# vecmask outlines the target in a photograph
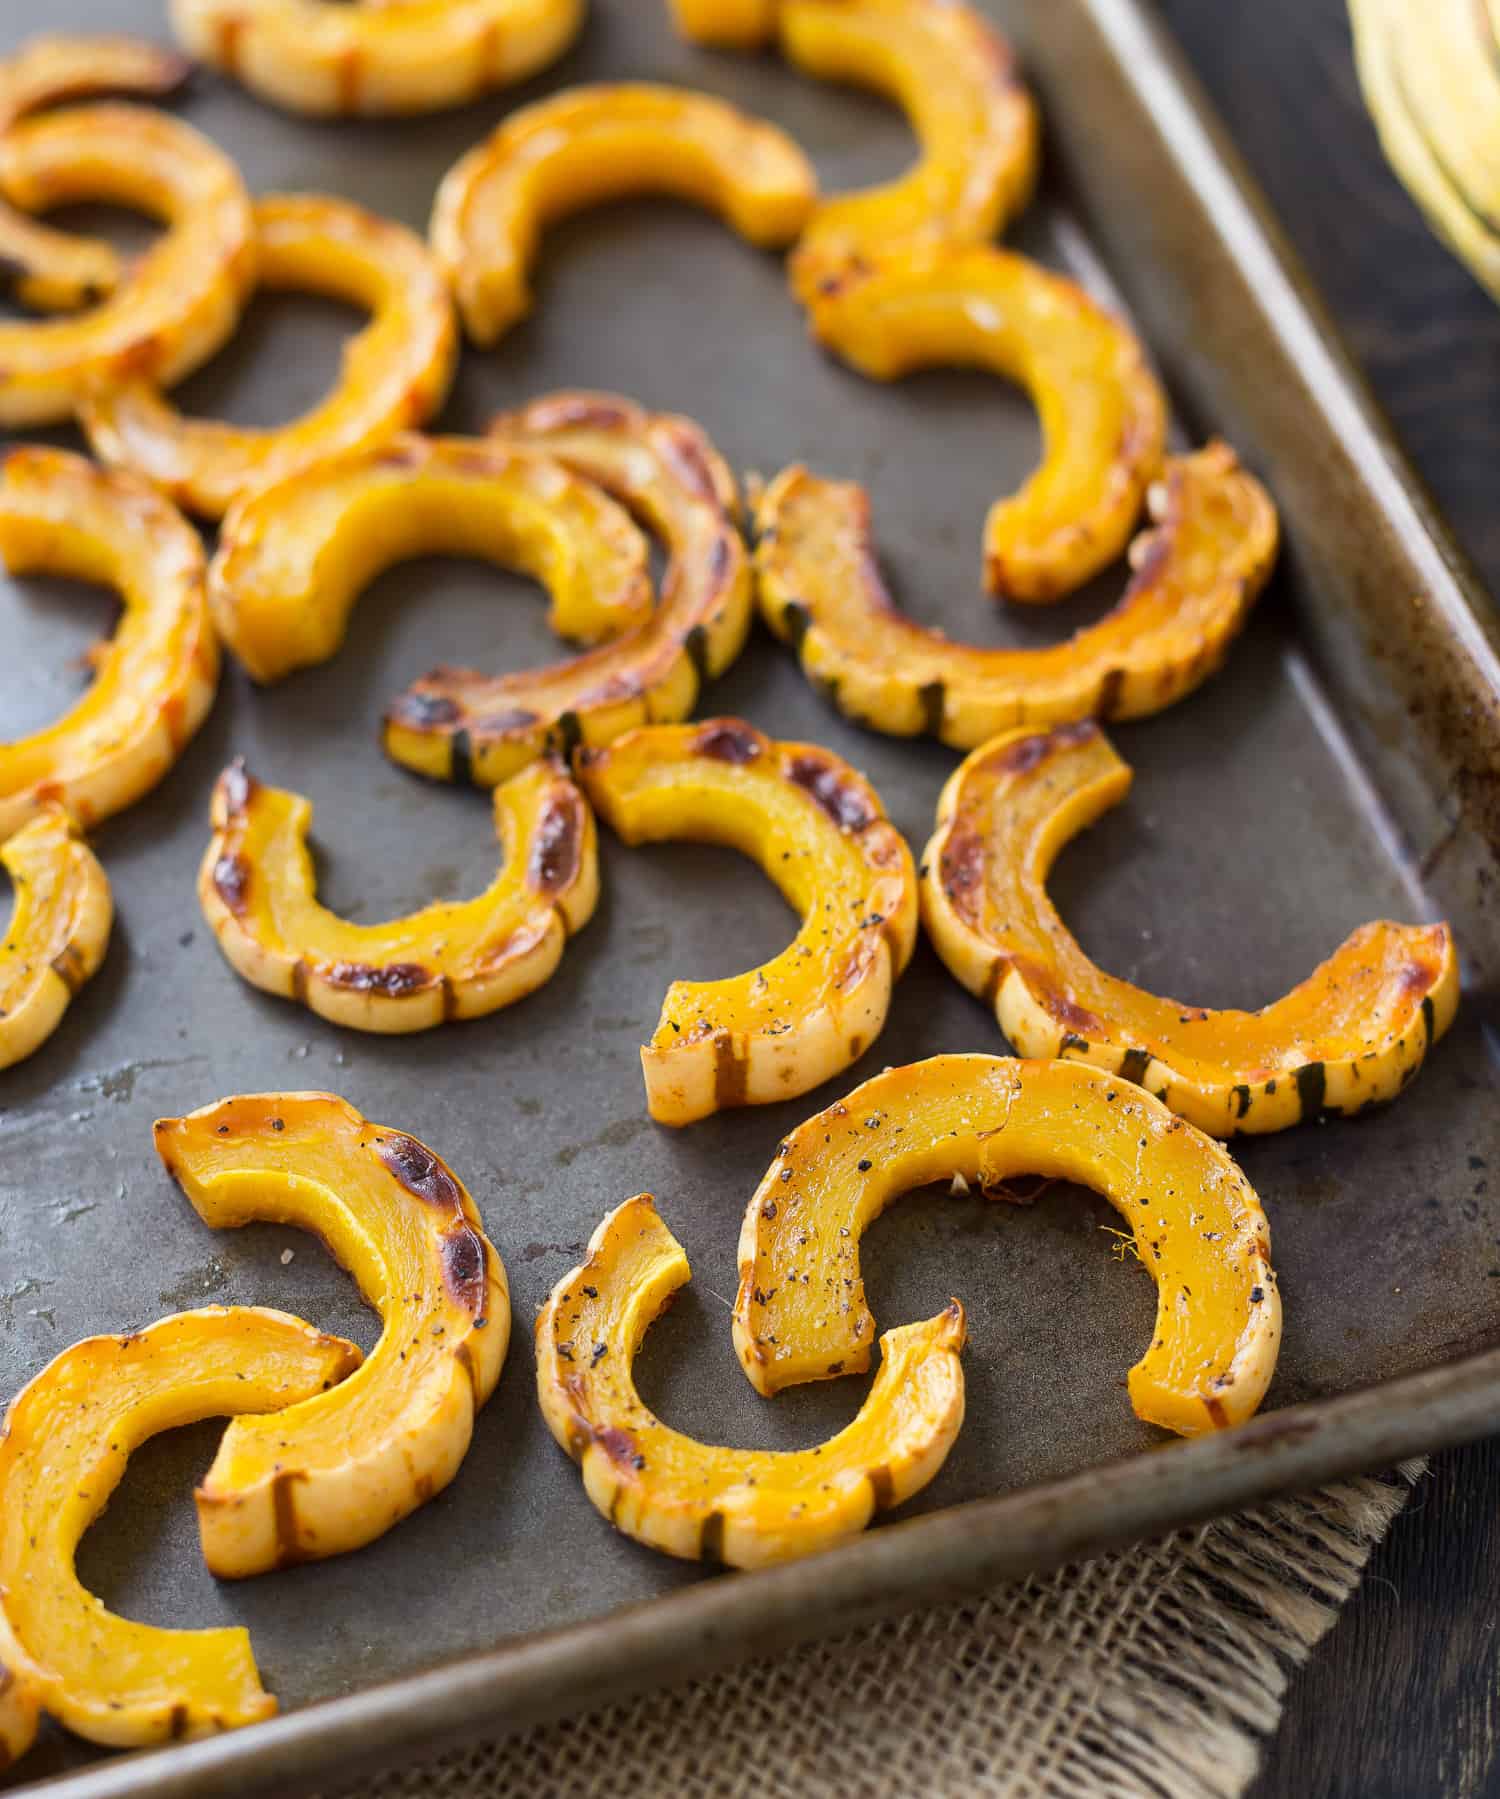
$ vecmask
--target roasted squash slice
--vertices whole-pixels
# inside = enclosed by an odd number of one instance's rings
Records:
[[[704,45],[729,49],[753,49],[763,46],[774,34],[778,10],[785,0],[669,0],[677,31],[686,39]]]
[[[9,1640],[2,1612],[0,1614],[0,1774],[4,1772],[28,1750],[36,1739],[40,1721],[40,1696],[36,1683],[16,1666],[22,1660]]]
[[[381,1341],[350,1380],[269,1418],[233,1422],[196,1497],[204,1559],[219,1578],[243,1577],[359,1548],[372,1541],[450,1484],[468,1452],[476,1413],[495,1389],[509,1344],[510,1306],[505,1272],[468,1193],[441,1158],[411,1136],[368,1122],[345,1101],[328,1093],[237,1096],[155,1126],[156,1150],[202,1219],[217,1229],[264,1221],[312,1230],[348,1270],[386,1326]]]
[[[1073,281],[1015,253],[982,247],[895,257],[865,275],[834,276],[810,312],[814,336],[862,373],[884,381],[931,366],[977,366],[1025,386],[1040,413],[1043,461],[1017,494],[994,503],[985,525],[985,582],[997,597],[1037,603],[1057,600],[1106,567],[1125,547],[1163,457],[1167,413],[1164,395],[1134,334]]]
[[[464,156],[442,180],[430,228],[434,250],[447,269],[468,334],[479,345],[491,346],[532,307],[528,279],[543,228],[562,215],[636,194],[665,194],[708,207],[755,246],[778,247],[797,237],[814,205],[817,179],[801,150],[779,129],[706,94],[648,84],[605,84],[566,90],[511,114],[486,141]]]
[[[408,435],[286,476],[246,496],[227,515],[209,577],[211,605],[221,636],[256,680],[267,683],[336,654],[361,591],[386,567],[425,553],[467,554],[530,573],[547,588],[552,604],[550,623],[559,634],[589,643],[612,637],[646,619],[652,604],[646,543],[617,502],[549,459],[479,440]],[[546,748],[544,733],[533,742],[532,757]]]
[[[233,333],[255,278],[256,246],[252,206],[239,172],[224,152],[183,122],[153,110],[118,103],[64,109],[21,121],[0,135],[0,196],[29,214],[80,201],[114,202],[161,218],[168,228],[98,305],[72,317],[0,322],[0,427],[11,429],[67,421],[94,385],[139,374],[169,386],[209,359]]]
[[[862,1532],[877,1511],[899,1504],[929,1483],[941,1467],[963,1421],[965,1314],[956,1300],[926,1323],[904,1326],[883,1336],[879,1373],[859,1414],[847,1428],[820,1446],[795,1453],[711,1447],[669,1428],[640,1400],[631,1365],[648,1328],[690,1276],[687,1258],[645,1194],[606,1216],[590,1241],[588,1259],[558,1284],[536,1321],[538,1394],[552,1436],[581,1467],[587,1496],[615,1527],[639,1542],[677,1557],[747,1568],[782,1562],[818,1551]]]
[[[191,65],[177,52],[126,37],[108,36],[34,37],[0,64],[0,134],[24,116],[64,103],[110,92],[154,97],[169,94],[187,78]],[[107,241],[62,233],[0,205],[0,277],[9,282],[20,304],[39,310],[65,311],[96,303],[115,289],[122,276],[121,258]]]
[[[466,902],[432,904],[416,913],[377,925],[358,925],[337,917],[317,903],[315,871],[307,843],[313,808],[304,797],[255,782],[238,761],[220,777],[212,804],[213,835],[199,874],[199,901],[228,961],[251,985],[303,1004],[336,1024],[377,1033],[405,1033],[494,1012],[544,985],[558,966],[566,940],[591,917],[598,895],[596,834],[591,812],[559,762],[547,758],[531,765],[494,793],[494,816],[504,864],[486,892]]]
[[[1159,711],[1191,691],[1221,666],[1273,564],[1278,538],[1276,511],[1264,491],[1222,443],[1169,461],[1147,495],[1155,530],[1140,534],[1130,548],[1134,574],[1119,604],[1100,621],[1046,647],[990,648],[960,643],[901,614],[887,592],[873,547],[868,495],[858,484],[828,482],[797,466],[786,470],[767,489],[757,510],[757,573],[761,613],[775,634],[794,645],[807,675],[849,718],[897,736],[928,732],[953,747],[971,750],[1005,727],[1064,723],[1087,717],[1132,718]]]
[[[48,807],[0,847],[0,864],[10,876],[15,896],[12,915],[0,944],[0,1068],[8,1067],[33,1053],[53,1033],[76,992],[99,968],[107,947],[113,920],[111,889],[103,868],[75,830],[64,808]]]
[[[13,449],[0,463],[0,557],[11,574],[48,573],[99,582],[118,589],[125,609],[113,638],[94,657],[95,678],[87,693],[56,723],[26,738],[0,744],[0,843],[54,802],[64,804],[85,827],[129,805],[156,786],[196,731],[214,701],[220,656],[206,601],[203,550],[198,536],[169,504],[133,477],[107,472],[72,454],[44,447]]]
[[[1059,919],[1046,893],[1047,874],[1064,844],[1127,794],[1132,774],[1096,725],[1085,722],[1046,733],[1008,732],[972,754],[952,776],[939,801],[937,830],[923,857],[922,912],[928,934],[951,973],[994,1008],[1004,1036],[1025,1055],[1078,1057],[1147,1088],[1175,1112],[1215,1136],[1275,1131],[1327,1112],[1352,1113],[1400,1093],[1454,1017],[1460,992],[1456,951],[1447,925],[1404,926],[1382,921],[1358,928],[1324,964],[1283,998],[1254,1012],[1210,1010],[1149,994],[1096,968]]]
[[[110,1499],[133,1449],[158,1432],[213,1417],[280,1410],[300,1403],[341,1381],[361,1363],[359,1348],[283,1313],[257,1308],[209,1308],[168,1317],[130,1336],[88,1338],[62,1353],[12,1401],[0,1438],[0,1605],[8,1629],[3,1658],[18,1657],[16,1672],[35,1689],[44,1710],[92,1742],[124,1748],[202,1736],[262,1720],[276,1712],[276,1700],[263,1691],[244,1629],[168,1630],[131,1622],[111,1613],[79,1583],[73,1566],[77,1544]]]
[[[1005,1182],[1030,1175],[1073,1181],[1101,1192],[1129,1222],[1138,1256],[1158,1285],[1157,1319],[1150,1348],[1129,1374],[1130,1400],[1139,1418],[1187,1436],[1242,1421],[1255,1413],[1275,1369],[1281,1330],[1281,1308],[1261,1203],[1227,1152],[1139,1089],[1078,1063],[1023,1061],[980,1055],[946,1055],[881,1073],[791,1133],[747,1208],[739,1241],[740,1283],[732,1322],[736,1349],[750,1382],[761,1392],[867,1369],[875,1330],[860,1274],[861,1234],[886,1205],[910,1189],[956,1176],[1002,1196]]]
[[[579,779],[599,812],[628,844],[678,839],[716,842],[738,849],[760,864],[804,922],[788,949],[765,966],[722,981],[675,981],[668,991],[656,1033],[641,1053],[650,1114],[663,1124],[685,1125],[725,1107],[769,1103],[798,1096],[854,1062],[883,1029],[894,983],[911,957],[916,931],[915,875],[909,850],[867,781],[833,752],[811,744],[775,742],[737,718],[690,725],[649,727],[628,734],[605,750],[578,753]]]
[[[421,237],[342,199],[289,194],[261,199],[255,205],[260,287],[323,294],[369,310],[371,321],[345,348],[340,379],[329,397],[298,420],[276,429],[255,429],[180,415],[149,378],[122,379],[88,396],[80,417],[93,450],[103,461],[137,472],[191,512],[218,519],[243,492],[298,475],[319,461],[387,441],[405,428],[422,425],[441,408],[457,364],[457,331],[446,283]]]
[[[555,61],[576,37],[584,16],[584,0],[352,0],[351,4],[330,5],[321,0],[169,0],[174,31],[192,54],[236,79],[260,97],[287,110],[314,115],[388,115],[421,113],[466,103],[494,89],[519,82]]]
[[[489,786],[547,748],[569,751],[578,743],[598,746],[641,724],[682,720],[692,713],[704,682],[723,673],[743,649],[751,620],[752,584],[748,560],[735,520],[739,505],[733,477],[703,432],[687,418],[650,413],[615,395],[562,392],[495,420],[494,438],[516,449],[546,452],[578,475],[608,490],[660,539],[669,556],[658,607],[647,621],[605,645],[547,669],[497,676],[443,668],[414,683],[387,708],[383,743],[391,758],[429,776]]]

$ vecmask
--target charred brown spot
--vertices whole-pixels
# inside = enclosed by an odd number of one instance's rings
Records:
[[[714,1032],[715,1066],[715,1094],[718,1105],[722,1108],[741,1106],[747,1103],[747,1068],[736,1052],[732,1033],[725,1028]]]
[[[965,822],[958,822],[951,827],[940,856],[939,867],[940,884],[947,897],[963,915],[972,919],[975,912],[974,897],[982,886],[985,860],[985,846],[978,832]]]
[[[82,956],[77,946],[69,943],[51,962],[52,969],[68,988],[70,994],[76,995],[87,978]]]
[[[662,457],[682,486],[702,499],[711,502],[717,500],[717,488],[706,457],[696,439],[683,430],[662,434],[661,445]]]
[[[237,916],[243,916],[248,908],[252,871],[249,862],[238,853],[219,857],[215,864],[212,875],[212,884],[219,897],[228,909]]]
[[[430,459],[430,448],[424,440],[406,436],[382,447],[371,455],[371,466],[403,470],[407,470],[425,465]]]
[[[1427,993],[1435,982],[1438,971],[1433,967],[1420,962],[1412,961],[1403,968],[1399,977],[1399,983],[1402,994],[1413,998]]]
[[[619,1468],[640,1471],[645,1467],[645,1459],[640,1453],[637,1442],[632,1432],[625,1428],[612,1426],[594,1430],[593,1441],[601,1447],[612,1464]]]
[[[487,1256],[484,1241],[472,1227],[465,1224],[441,1238],[440,1257],[444,1286],[455,1305],[474,1316],[483,1316],[487,1290]]]
[[[243,757],[236,757],[220,778],[219,790],[227,818],[243,816],[247,811],[258,786],[250,775]]]
[[[987,757],[986,766],[993,771],[1017,774],[1029,773],[1053,754],[1091,742],[1099,735],[1098,727],[1091,719],[1043,733],[1015,739]]]
[[[307,1477],[294,1469],[277,1473],[272,1482],[271,1493],[275,1550],[274,1567],[283,1569],[296,1565],[306,1559],[299,1537],[294,1490],[295,1483]]]
[[[186,1737],[189,1727],[189,1712],[186,1704],[179,1702],[172,1706],[168,1721],[168,1738],[173,1741],[181,1741]]]
[[[788,778],[805,789],[842,830],[861,831],[874,822],[877,815],[849,771],[809,754],[794,758],[787,768]]]
[[[401,1185],[423,1202],[445,1210],[462,1211],[462,1195],[458,1183],[441,1159],[414,1138],[401,1133],[385,1132],[375,1140],[375,1153],[386,1168]]]
[[[530,406],[519,417],[520,426],[527,431],[543,434],[566,428],[616,429],[628,425],[632,418],[632,409],[626,405],[594,395],[575,394],[556,397]],[[504,434],[512,420],[504,416],[496,420],[494,428]]]
[[[729,535],[726,530],[716,537],[708,557],[708,569],[710,581],[716,586],[724,580],[733,557]]]
[[[459,1345],[455,1353],[455,1360],[465,1371],[469,1379],[472,1391],[474,1407],[476,1412],[484,1401],[480,1389],[480,1377],[478,1366],[469,1343],[465,1341]]]
[[[240,57],[240,42],[245,22],[242,16],[231,14],[219,20],[217,32],[217,61],[226,74],[233,76],[238,73]]]
[[[1212,1423],[1218,1428],[1225,1428],[1229,1422],[1229,1416],[1221,1400],[1212,1396],[1206,1396],[1204,1402],[1205,1408]]]
[[[693,749],[698,754],[733,765],[747,765],[763,753],[764,745],[760,735],[747,725],[734,721],[721,721],[705,726],[693,739]]]
[[[449,696],[409,690],[391,702],[386,713],[386,722],[420,731],[446,728],[456,724],[462,715],[461,707]]]
[[[433,986],[441,978],[433,971],[417,963],[395,963],[378,966],[359,963],[341,962],[329,966],[322,973],[327,984],[342,990],[364,993],[392,999],[404,998]]]
[[[884,1464],[868,1470],[867,1476],[872,1492],[876,1511],[888,1509],[896,1502],[894,1478],[891,1469]]]
[[[704,1519],[700,1538],[699,1559],[707,1563],[724,1564],[725,1516],[716,1510],[709,1513]]]
[[[544,807],[539,819],[530,857],[527,879],[533,890],[543,895],[554,895],[576,880],[580,864],[584,821],[581,802],[575,794],[550,800]]]
[[[498,739],[529,731],[542,722],[539,714],[524,708],[509,708],[473,718],[470,725],[471,738],[487,740]]]

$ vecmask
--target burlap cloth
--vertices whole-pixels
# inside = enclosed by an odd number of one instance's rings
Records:
[[[551,1799],[643,1793],[694,1799],[808,1799],[951,1794],[1056,1799],[1151,1795],[1153,1799],[1233,1799],[1255,1775],[1262,1740],[1276,1725],[1288,1677],[1329,1627],[1421,1470],[1415,1463],[1389,1479],[1359,1479],[988,1593],[977,1600],[928,1609],[724,1674],[488,1743],[360,1784],[339,1799]]]

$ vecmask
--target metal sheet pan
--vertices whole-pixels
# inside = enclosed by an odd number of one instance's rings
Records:
[[[855,1379],[760,1401],[732,1360],[726,1312],[740,1210],[785,1128],[885,1063],[1000,1042],[988,1016],[921,950],[880,1041],[845,1079],[799,1102],[664,1133],[645,1119],[636,1051],[671,976],[725,974],[785,942],[782,904],[728,854],[679,846],[605,854],[605,902],[546,990],[500,1017],[411,1040],[360,1039],[246,989],[219,959],[192,896],[212,779],[231,754],[313,796],[325,898],[366,919],[483,883],[494,859],[483,798],[424,785],[383,763],[372,738],[383,699],[436,660],[514,667],[552,655],[533,593],[493,571],[432,560],[393,571],[364,598],[341,658],[262,695],[232,669],[210,724],[156,795],[97,834],[121,915],[111,958],[46,1049],[0,1086],[0,1392],[9,1393],[73,1338],[204,1301],[273,1302],[370,1341],[370,1316],[315,1244],[278,1229],[207,1233],[155,1165],[149,1122],[234,1090],[325,1086],[439,1146],[469,1182],[510,1271],[518,1319],[510,1366],[453,1488],[359,1556],[222,1588],[202,1570],[187,1493],[211,1452],[211,1427],[148,1445],[82,1552],[81,1573],[110,1605],[153,1622],[244,1621],[287,1716],[236,1737],[92,1765],[81,1746],[50,1736],[12,1781],[62,1774],[70,1796],[288,1793],[457,1736],[512,1727],[1246,1502],[1500,1427],[1500,1344],[1500,1109],[1489,1036],[1500,667],[1487,605],[1425,504],[1186,76],[1134,0],[1012,0],[996,9],[1018,36],[1047,111],[1050,181],[1017,240],[1132,307],[1172,387],[1184,439],[1224,433],[1275,487],[1290,541],[1280,576],[1223,676],[1165,716],[1115,732],[1138,777],[1133,797],[1064,854],[1053,892],[1091,953],[1131,979],[1208,1004],[1255,1004],[1295,981],[1355,924],[1378,914],[1454,919],[1469,978],[1461,1020],[1402,1104],[1359,1122],[1310,1126],[1239,1149],[1271,1216],[1288,1326],[1269,1411],[1238,1434],[1169,1448],[1131,1418],[1122,1383],[1151,1320],[1150,1282],[1109,1255],[1103,1202],[1067,1191],[1024,1213],[932,1192],[904,1200],[872,1232],[865,1268],[881,1324],[929,1314],[952,1289],[970,1306],[969,1421],[943,1474],[901,1521],[817,1562],[753,1577],[703,1578],[612,1535],[535,1413],[528,1320],[609,1205],[649,1187],[694,1260],[695,1282],[646,1345],[642,1389],[673,1423],[724,1441],[797,1445],[840,1425],[862,1396]],[[570,221],[547,240],[538,313],[493,355],[468,355],[445,426],[476,429],[493,409],[560,385],[603,385],[700,418],[739,469],[771,471],[794,458],[871,484],[883,556],[909,609],[973,638],[1024,641],[1072,629],[1114,586],[1038,618],[999,617],[978,592],[978,529],[986,502],[1025,473],[1037,441],[1025,401],[987,377],[935,373],[882,389],[829,364],[807,344],[777,266],[686,209],[641,203]],[[647,74],[714,90],[787,123],[835,187],[899,168],[909,140],[884,105],[806,82],[773,60],[698,53],[673,41],[657,0],[599,0],[583,45],[531,91],[579,80]],[[281,118],[206,76],[184,110],[241,159],[253,188],[336,190],[420,226],[441,171],[523,93],[415,123],[321,125]],[[913,843],[923,842],[951,753],[857,732],[822,706],[785,652],[761,636],[704,705],[832,745],[867,770]],[[184,391],[190,408],[264,422],[286,416],[321,390],[346,322],[339,311],[287,298],[259,303],[242,338]],[[55,715],[83,679],[72,657],[110,616],[105,602],[36,581],[0,588],[0,735]],[[162,30],[157,0],[55,0],[48,27]],[[0,51],[37,25],[29,8],[0,21]]]

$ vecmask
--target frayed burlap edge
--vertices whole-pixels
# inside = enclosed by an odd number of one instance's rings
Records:
[[[975,1600],[931,1608],[720,1675],[476,1747],[360,1784],[361,1799],[574,1799],[631,1792],[694,1799],[850,1799],[857,1795],[962,1794],[980,1799],[1086,1799],[1131,1795],[1192,1799],[1235,1799],[1257,1771],[1261,1739],[1275,1727],[1288,1678],[1330,1626],[1424,1465],[1412,1462],[1390,1478],[1363,1478],[1175,1534],[1154,1543],[1001,1588]]]

